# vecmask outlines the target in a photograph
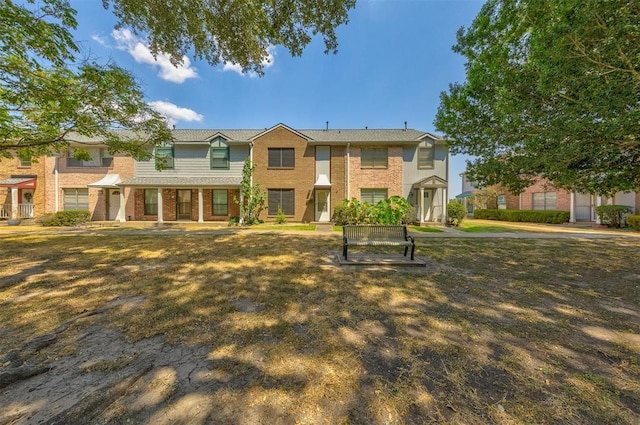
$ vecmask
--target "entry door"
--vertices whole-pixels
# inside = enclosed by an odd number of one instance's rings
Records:
[[[20,206],[20,216],[24,218],[34,218],[34,207],[33,203],[34,191],[33,189],[22,189],[21,197],[21,201],[19,202]]]
[[[120,206],[120,189],[107,189],[109,193],[108,204],[109,205],[108,210],[108,220],[116,220]]]
[[[594,204],[595,204],[593,196],[589,194],[581,194],[579,193],[575,195],[575,217],[576,221],[586,222],[595,221]]]
[[[192,207],[191,194],[191,189],[187,190],[177,190],[177,219],[191,219],[191,211]]]
[[[315,213],[316,221],[321,222],[328,222],[331,220],[330,209],[330,190],[324,189],[317,189],[315,197]]]

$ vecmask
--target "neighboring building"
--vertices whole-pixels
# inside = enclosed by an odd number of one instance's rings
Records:
[[[100,140],[78,137],[67,153],[44,159],[43,177],[46,188],[46,212],[53,212],[68,209],[89,209],[93,220],[203,221],[226,221],[239,215],[240,189],[244,162],[249,157],[256,165],[252,181],[260,184],[267,194],[267,208],[260,218],[274,221],[279,209],[292,222],[330,222],[334,207],[345,199],[355,198],[372,203],[394,195],[405,197],[417,207],[416,219],[421,222],[445,220],[446,213],[448,164],[449,154],[444,140],[428,133],[411,129],[363,130],[348,129],[330,130],[296,130],[281,123],[270,128],[259,130],[173,130],[174,141],[154,148],[149,160],[139,161],[120,155],[111,156]],[[87,149],[93,158],[89,161],[79,161],[73,158],[73,149],[79,146]]]
[[[45,210],[45,186],[44,157],[31,160],[16,158],[0,158],[0,219],[16,219],[31,218],[43,215]]]
[[[461,178],[461,183],[462,189],[461,193],[455,196],[456,199],[465,206],[468,215],[472,215],[474,208],[473,200],[473,196],[476,190],[476,186],[474,182],[470,181],[467,177],[466,172],[458,174]]]
[[[570,222],[600,222],[595,210],[597,206],[610,204],[630,206],[635,214],[640,210],[640,192],[620,192],[611,197],[579,193],[572,193],[565,190],[556,188],[548,180],[540,179],[518,195],[514,195],[500,185],[492,186],[496,194],[496,205],[487,206],[502,209],[570,211]],[[467,204],[471,204],[471,197],[479,192],[473,183],[466,180],[466,174],[462,172],[463,184],[463,192],[455,198],[461,199]]]

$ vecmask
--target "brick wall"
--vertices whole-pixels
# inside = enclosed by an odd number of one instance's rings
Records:
[[[533,194],[543,192],[556,192],[556,210],[563,211],[570,211],[571,204],[570,199],[570,193],[565,190],[555,188],[546,180],[539,180],[539,181],[528,187],[520,196],[522,200],[522,210],[533,210]]]
[[[388,191],[388,196],[402,196],[402,180],[403,172],[402,168],[403,164],[402,147],[392,146],[388,148],[388,167],[385,169],[361,168],[361,147],[353,147],[352,145],[350,155],[350,197],[360,199],[361,189],[369,189],[386,188]]]
[[[294,189],[295,202],[294,209],[294,216],[287,218],[291,221],[298,222],[310,222],[315,220],[315,208],[313,200],[315,177],[315,149],[303,138],[285,128],[277,128],[255,140],[253,151],[253,160],[256,165],[254,176],[254,182],[260,183],[265,190],[271,189]],[[291,169],[268,169],[268,150],[270,148],[295,148],[295,167]],[[268,216],[266,209],[261,215],[262,220],[273,221],[275,216]],[[332,169],[332,179],[334,178]]]
[[[231,217],[235,217],[239,216],[239,207],[234,201],[234,197],[239,199],[239,190],[235,189],[227,189],[228,193],[228,214],[224,216],[214,216],[212,213],[212,188],[205,188],[203,191],[203,221],[228,221]],[[175,221],[177,218],[176,199],[177,199],[176,189],[162,189],[163,207],[163,221]],[[144,188],[131,189],[134,191],[134,219],[141,221],[157,221],[157,215],[144,215]],[[191,215],[191,220],[198,221],[198,189],[191,189],[192,202]],[[149,190],[157,190],[154,187]]]

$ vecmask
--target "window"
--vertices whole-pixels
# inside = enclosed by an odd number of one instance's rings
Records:
[[[88,189],[63,189],[63,210],[89,210],[88,193]]]
[[[74,158],[73,154],[73,150],[70,149],[67,153],[66,161],[67,167],[111,167],[113,163],[113,155],[109,153],[107,149],[97,149],[89,149],[87,150],[91,156],[91,159],[87,160],[82,160]]]
[[[268,189],[268,215],[278,215],[278,208],[281,207],[284,215],[294,215],[294,189]]]
[[[229,169],[229,147],[215,147],[211,146],[211,169]]]
[[[387,148],[363,148],[361,151],[361,168],[388,168],[388,152]]]
[[[498,195],[497,197],[497,201],[498,209],[506,209],[507,207],[507,196],[505,195]]]
[[[295,168],[295,152],[294,148],[268,148],[268,168]]]
[[[18,159],[19,161],[18,166],[21,167],[26,168],[31,167],[32,163],[31,158],[27,156],[23,155],[18,155]]]
[[[156,147],[155,152],[155,164],[157,170],[166,169],[174,169],[174,151],[173,147]]]
[[[144,215],[158,215],[158,189],[144,189]]]
[[[361,189],[361,201],[366,202],[372,205],[378,204],[378,202],[387,198],[387,193],[388,193],[387,189]]]
[[[228,213],[228,193],[226,189],[212,189],[212,215],[217,216],[226,216]]]
[[[429,169],[434,168],[434,151],[433,147],[423,147],[418,149],[418,169]]]
[[[533,194],[533,210],[556,210],[556,192],[540,192]]]
[[[102,149],[100,150],[101,162],[101,166],[104,167],[112,167],[113,163],[113,155],[106,150],[107,149]]]

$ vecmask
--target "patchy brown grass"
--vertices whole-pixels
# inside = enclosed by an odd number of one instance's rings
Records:
[[[51,359],[74,356],[84,349],[81,334],[96,323],[125,335],[129,344],[161,336],[166,349],[201,352],[199,379],[207,384],[196,391],[179,376],[178,366],[166,363],[139,385],[148,391],[147,398],[111,407],[110,420],[126,418],[153,421],[166,413],[179,422],[180,412],[198,406],[202,423],[375,423],[406,424],[429,423],[499,424],[544,423],[595,424],[610,423],[631,424],[640,422],[640,240],[510,239],[420,239],[417,254],[428,259],[427,268],[339,267],[331,258],[340,251],[339,236],[314,234],[273,234],[228,231],[216,234],[120,235],[107,232],[52,235],[3,235],[0,247],[0,356],[81,313],[103,308],[116,299],[127,300],[100,316],[72,324],[62,340],[42,351],[40,357]],[[100,359],[85,365],[84,372],[116,373],[134,359],[125,353],[114,359]]]

